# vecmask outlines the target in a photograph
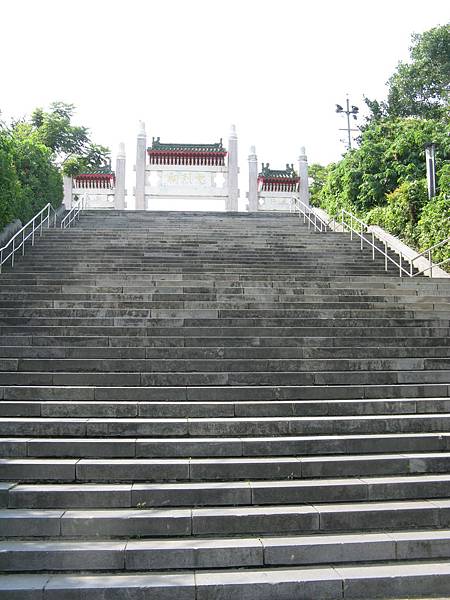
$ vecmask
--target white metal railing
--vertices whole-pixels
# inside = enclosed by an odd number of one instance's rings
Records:
[[[424,273],[428,271],[430,272],[430,276],[432,278],[433,268],[438,267],[449,262],[450,262],[450,237],[432,246],[423,252],[417,255],[412,259],[411,264],[413,264],[415,260],[425,256],[428,261],[429,266],[417,273],[412,276],[416,276]],[[433,258],[433,250],[444,245],[448,245],[449,249],[449,257],[443,260],[438,263],[433,263],[432,256]]]
[[[39,236],[42,236],[44,225],[50,228],[52,219],[53,221],[53,226],[56,227],[56,212],[52,205],[49,203],[40,211],[13,236],[0,250],[0,272],[1,274],[3,264],[9,259],[11,259],[11,266],[14,266],[15,253],[22,249],[22,255],[25,255],[25,244],[31,237],[31,245],[34,246],[36,232],[39,231]],[[54,214],[53,219],[50,216],[52,210]]]
[[[60,225],[61,229],[65,229],[71,226],[72,222],[79,220],[81,211],[83,210],[85,206],[84,197],[83,197],[76,201],[75,201],[74,205],[61,221]]]
[[[375,253],[377,252],[383,255],[385,264],[385,271],[388,271],[388,262],[390,262],[398,268],[400,277],[405,275],[413,278],[413,264],[411,260],[409,270],[402,265],[405,258],[401,252],[397,253],[399,258],[398,262],[389,255],[387,240],[380,240],[384,246],[381,249],[375,242],[375,232],[370,232],[371,237],[369,238],[364,235],[366,233],[369,226],[354,215],[342,208],[340,221],[343,233],[346,230],[350,232],[351,240],[355,234],[360,240],[360,249],[363,251],[364,243],[368,244],[372,249],[372,260],[375,260]]]
[[[398,261],[388,254],[388,240],[379,234],[369,230],[369,225],[345,209],[341,209],[337,217],[327,221],[315,212],[314,207],[309,206],[294,196],[290,203],[290,212],[298,212],[299,217],[303,216],[304,223],[308,222],[308,228],[313,226],[316,231],[325,232],[329,230],[349,232],[352,240],[354,236],[360,239],[360,249],[363,250],[365,243],[372,248],[372,260],[375,260],[376,253],[381,254],[384,258],[386,272],[390,262],[399,270],[399,277],[406,276],[411,278],[428,273],[432,278],[433,269],[450,262],[450,256],[437,263],[432,263],[433,251],[438,248],[447,244],[450,251],[450,238],[445,239],[424,251],[413,256],[407,255],[396,249],[390,251],[398,256]],[[428,261],[428,266],[414,273],[415,261],[425,256]],[[382,248],[376,244],[375,239],[382,244]],[[405,263],[409,263],[409,267],[405,267]]]
[[[329,224],[317,214],[314,210],[314,208],[302,202],[299,198],[293,197],[290,201],[290,212],[298,212],[300,219],[303,215],[303,222],[308,224],[309,229],[313,226],[316,231],[325,232],[329,229]]]

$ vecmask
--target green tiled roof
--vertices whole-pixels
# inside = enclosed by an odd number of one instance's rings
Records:
[[[266,164],[262,163],[262,169],[258,176],[269,178],[294,178],[298,176],[293,167],[293,163],[292,165],[286,164],[286,168],[283,170],[278,170],[270,169],[269,163]]]
[[[225,148],[223,147],[222,138],[219,143],[207,144],[197,144],[175,143],[162,143],[160,140],[160,136],[156,138],[152,138],[152,145],[148,150],[167,151],[186,151],[221,152],[225,152]]]

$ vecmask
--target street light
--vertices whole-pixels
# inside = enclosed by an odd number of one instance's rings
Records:
[[[434,142],[426,143],[425,149],[427,178],[428,196],[430,200],[436,196],[436,176],[435,153],[436,147]]]
[[[347,131],[348,139],[348,148],[350,149],[352,148],[351,137],[351,131],[358,131],[358,129],[352,129],[350,123],[350,116],[352,116],[355,121],[359,112],[359,108],[357,106],[353,105],[350,106],[350,101],[347,95],[346,102],[346,110],[340,105],[336,103],[336,113],[346,114],[347,118],[347,128],[338,130]]]

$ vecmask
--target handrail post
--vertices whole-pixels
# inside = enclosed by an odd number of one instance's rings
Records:
[[[22,236],[22,255],[26,254],[25,253],[25,229],[23,229]]]
[[[362,252],[363,249],[363,226],[362,222],[360,226],[361,238],[361,244],[360,248]]]
[[[387,243],[385,240],[384,244],[384,248],[385,262],[385,271],[389,270],[388,269],[387,248]]]
[[[428,254],[429,266],[430,274],[430,278],[432,278],[432,271],[433,267],[432,258],[431,249],[429,249]]]
[[[50,226],[50,204],[48,204],[47,207],[47,227],[49,230]]]
[[[411,259],[410,262],[410,273],[409,275],[412,279],[413,275],[413,260],[415,259]]]
[[[399,273],[400,279],[402,276],[402,255],[400,251],[399,256]]]
[[[374,262],[375,258],[375,242],[374,233],[372,230],[372,259]]]
[[[15,246],[15,237],[13,240],[13,246],[11,258],[11,267],[15,266],[14,265]]]

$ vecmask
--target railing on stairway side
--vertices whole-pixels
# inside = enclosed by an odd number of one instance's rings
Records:
[[[329,229],[329,224],[323,219],[315,212],[313,207],[307,205],[297,198],[293,197],[290,202],[290,212],[298,212],[300,218],[303,216],[303,222],[308,224],[309,229],[312,227],[317,231],[324,233]]]
[[[20,250],[23,256],[25,253],[25,244],[31,237],[31,245],[34,246],[35,240],[35,235],[38,230],[41,237],[45,225],[50,228],[52,219],[55,228],[57,217],[56,212],[52,205],[49,203],[40,211],[13,236],[0,250],[0,272],[1,274],[3,264],[11,258],[11,266],[14,267],[14,260],[16,252]],[[53,217],[50,216],[53,211]]]
[[[412,263],[413,262],[421,257],[426,257],[428,261],[429,265],[427,268],[423,269],[420,273],[425,273],[426,271],[430,271],[430,277],[432,277],[433,271],[434,268],[439,267],[450,262],[450,237],[432,246],[412,259]],[[447,245],[449,250],[449,257],[446,258],[438,263],[433,263],[433,253],[434,249]],[[414,276],[418,275],[419,273],[416,273]]]
[[[360,239],[360,247],[362,251],[365,243],[372,248],[372,260],[375,260],[376,252],[384,256],[385,266],[387,272],[389,262],[399,269],[399,277],[406,276],[411,278],[427,274],[432,278],[434,270],[450,261],[450,256],[438,263],[433,263],[433,250],[448,244],[450,252],[450,237],[444,240],[422,252],[413,256],[396,249],[390,250],[399,257],[397,262],[388,252],[388,238],[380,231],[375,231],[367,224],[345,209],[341,209],[337,217],[327,221],[316,212],[315,208],[307,205],[295,197],[291,199],[291,212],[298,212],[299,217],[303,216],[304,223],[308,221],[308,228],[313,226],[316,231],[325,232],[329,230],[334,231],[349,232],[352,240],[354,235]],[[428,266],[420,269],[414,274],[415,262],[422,257],[426,257],[428,261]],[[375,243],[375,239],[382,244],[381,248]],[[405,263],[409,263],[409,267],[405,268]]]
[[[75,220],[79,220],[81,211],[85,208],[85,204],[84,197],[83,197],[74,202],[74,205],[61,221],[60,227],[63,229],[69,228]]]

